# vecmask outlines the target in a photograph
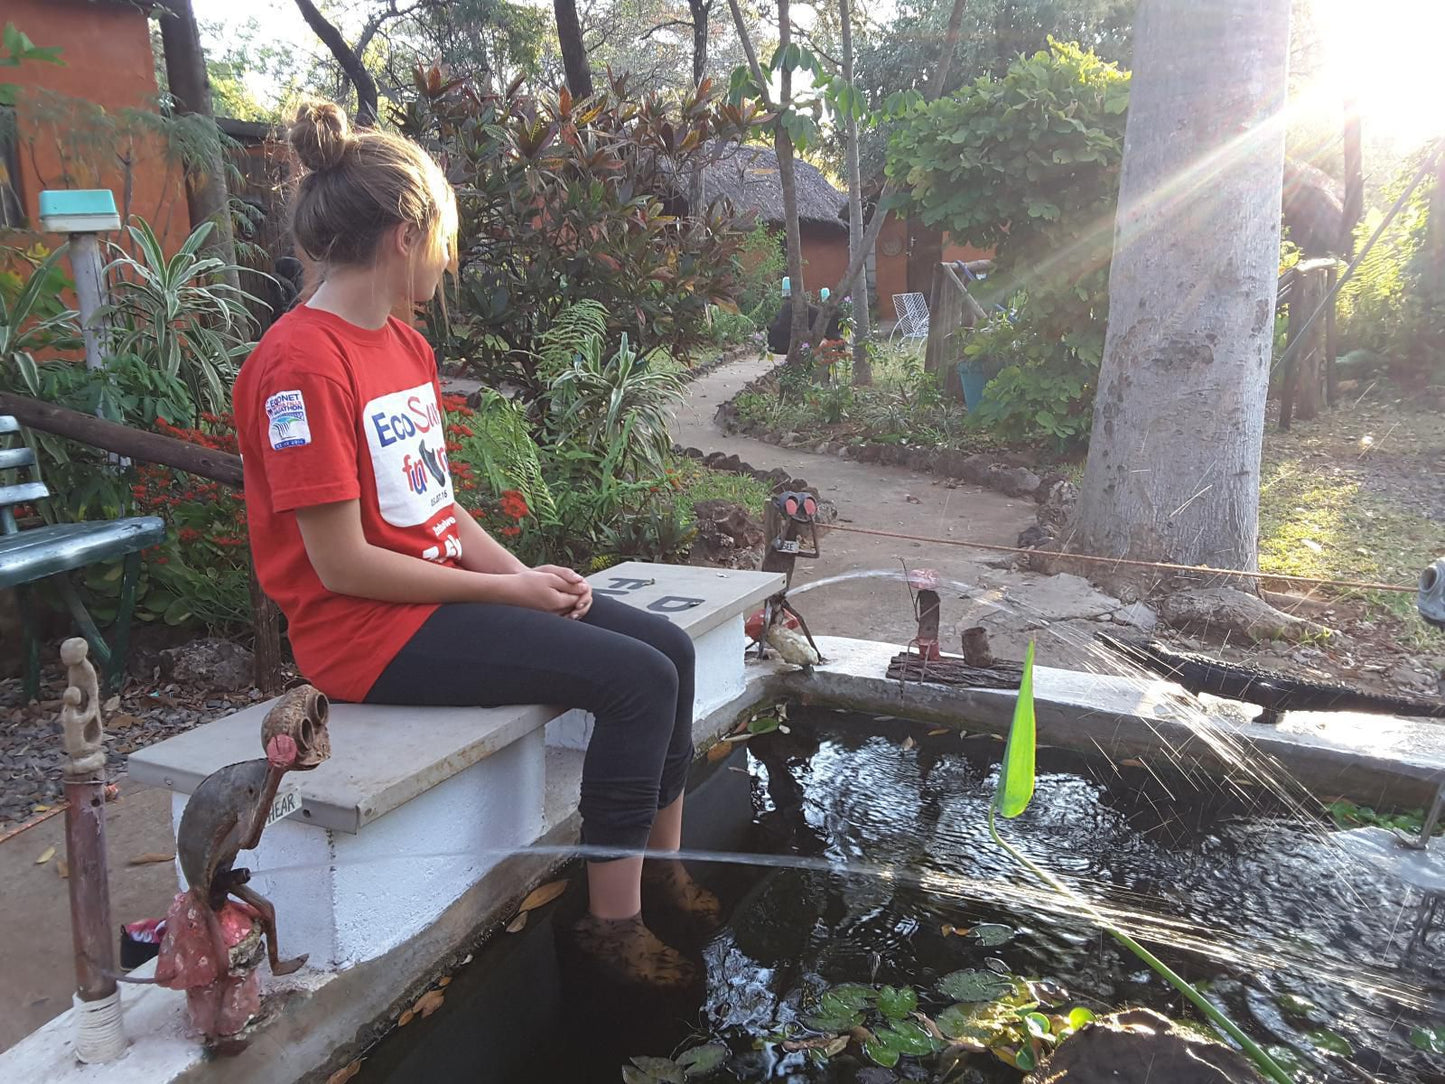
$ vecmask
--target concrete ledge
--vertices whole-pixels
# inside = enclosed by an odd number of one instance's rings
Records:
[[[498,708],[430,708],[336,704],[331,715],[332,758],[313,772],[289,776],[287,782],[300,787],[302,822],[351,834],[564,714],[561,709],[536,705]],[[737,649],[738,659],[699,655],[697,714],[702,715],[735,693],[743,645],[741,618],[783,587],[781,574],[628,562],[589,577],[595,591],[668,618],[698,641],[706,637],[720,650]],[[131,755],[128,772],[136,781],[190,794],[204,777],[223,765],[261,757],[260,723],[270,705],[259,704]],[[587,731],[578,712],[570,742],[560,739],[557,744],[585,745]]]
[[[1043,744],[1122,757],[1154,756],[1224,774],[1241,770],[1240,753],[1255,752],[1253,769],[1240,772],[1240,780],[1290,779],[1324,798],[1345,797],[1367,804],[1427,806],[1445,775],[1445,723],[1357,713],[1290,713],[1279,726],[1248,721],[1241,706],[1209,697],[1197,699],[1178,686],[1155,678],[1137,679],[1036,666],[1035,675],[1037,738]],[[809,703],[912,718],[967,730],[1005,735],[1012,721],[1014,691],[900,682],[886,678],[887,662],[901,649],[891,644],[835,637],[817,637],[827,662],[808,674],[797,671],[777,674],[768,684],[770,694]]]

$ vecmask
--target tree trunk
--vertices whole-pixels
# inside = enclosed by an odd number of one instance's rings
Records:
[[[800,225],[797,204],[793,143],[780,117],[791,106],[792,84],[792,70],[783,65],[780,74],[780,99],[777,105],[780,119],[774,126],[784,218],[787,260],[792,293],[792,314],[790,338],[786,362],[792,366],[799,361],[802,344],[809,340],[807,300],[804,284]],[[778,0],[779,50],[785,50],[791,41],[790,0]]]
[[[593,95],[593,85],[575,0],[553,0],[553,4],[563,60],[567,88],[575,98],[585,98]]]
[[[1346,99],[1343,141],[1344,180],[1345,188],[1342,223],[1342,235],[1339,249],[1349,261],[1354,255],[1354,231],[1363,215],[1364,186],[1361,119],[1357,101],[1353,97]]]
[[[372,127],[377,123],[379,115],[379,95],[375,82],[365,67],[360,56],[346,43],[339,30],[324,17],[311,0],[295,0],[298,9],[312,30],[333,55],[355,90],[358,99],[356,115],[357,126]]]
[[[869,351],[871,332],[871,297],[865,269],[851,288],[847,283],[839,283],[839,293],[853,297],[854,328],[852,381],[855,386],[871,385],[873,381]],[[850,112],[844,130],[849,201],[849,256],[851,265],[862,253],[864,225],[857,117]],[[841,29],[842,71],[844,81],[851,85],[853,81],[853,53],[850,0],[839,0]]]
[[[688,0],[693,30],[693,87],[700,87],[706,78],[708,34],[708,25],[712,0]],[[688,208],[690,216],[696,218],[702,210],[705,202],[703,165],[705,157],[700,155],[695,159],[689,178]]]
[[[1142,0],[1135,25],[1133,74],[1110,282],[1110,313],[1086,470],[1069,548],[1102,555],[1254,570],[1257,563],[1259,476],[1278,260],[1284,132],[1277,116],[1285,103],[1290,0],[1214,0],[1206,5]]]
[[[165,0],[165,12],[160,22],[167,81],[177,114],[195,114],[213,120],[213,109],[205,62],[191,0]],[[216,148],[201,161],[189,161],[184,165],[188,211],[192,230],[207,220],[216,224],[205,247],[209,254],[224,261],[230,269],[223,277],[229,286],[239,287],[238,273],[234,270],[236,254],[224,165],[217,132]]]

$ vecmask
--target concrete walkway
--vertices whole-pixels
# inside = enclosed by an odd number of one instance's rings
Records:
[[[688,398],[676,415],[673,436],[681,446],[735,454],[759,470],[780,467],[816,486],[820,494],[838,507],[838,524],[925,536],[1013,545],[1021,529],[1035,522],[1036,504],[970,485],[949,488],[940,479],[904,468],[862,463],[799,449],[785,449],[743,436],[725,434],[712,423],[717,407],[775,364],[774,360],[747,359],[720,368],[690,384]],[[822,539],[820,560],[800,560],[794,582],[795,602],[814,633],[904,643],[917,632],[908,591],[899,578],[902,566],[931,568],[960,587],[942,591],[943,643],[957,651],[961,629],[976,622],[976,614],[956,601],[964,585],[977,585],[986,572],[987,552],[830,531]],[[797,587],[850,573],[857,577],[797,594]],[[884,574],[869,578],[869,570]]]

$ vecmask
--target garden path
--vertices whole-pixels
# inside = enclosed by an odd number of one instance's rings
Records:
[[[772,359],[744,358],[708,373],[689,385],[687,397],[674,418],[673,439],[682,446],[734,454],[757,469],[782,468],[816,486],[821,496],[836,505],[839,524],[927,536],[1013,545],[1020,531],[1035,522],[1036,504],[963,483],[951,489],[942,479],[905,468],[870,464],[794,448],[781,448],[745,436],[724,434],[712,421],[718,407],[777,363]],[[821,559],[798,561],[794,587],[851,572],[874,569],[898,572],[903,561],[911,567],[934,567],[944,579],[971,584],[998,576],[983,563],[997,555],[948,546],[928,548],[921,543],[828,531],[821,543]],[[797,605],[815,633],[906,643],[916,632],[909,596],[896,578],[859,578],[801,595]],[[958,605],[956,592],[941,591],[944,650],[957,650],[962,627],[977,622],[970,609]]]

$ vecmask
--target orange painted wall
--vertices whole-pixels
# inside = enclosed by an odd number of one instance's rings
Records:
[[[191,230],[180,167],[167,162],[160,140],[131,121],[118,139],[103,139],[90,110],[72,100],[94,103],[114,118],[121,109],[156,111],[157,90],[147,16],[129,3],[98,3],[87,0],[3,0],[3,19],[27,34],[37,46],[60,46],[65,66],[28,62],[4,71],[4,81],[21,85],[17,109],[21,193],[31,225],[38,228],[38,194],[43,188],[111,188],[121,211],[145,217],[155,227],[168,253],[179,246]],[[118,158],[130,158],[129,186],[125,167]],[[47,243],[58,244],[61,238],[47,237]]]
[[[801,231],[804,265],[804,284],[810,295],[816,297],[823,286],[835,292],[848,267],[848,238],[845,232],[802,224]]]
[[[891,215],[881,229],[876,251],[876,300],[880,319],[896,319],[892,295],[907,292],[908,235],[906,221]],[[992,253],[971,246],[955,243],[946,237],[943,252],[943,259],[947,261],[980,259],[989,257]]]

